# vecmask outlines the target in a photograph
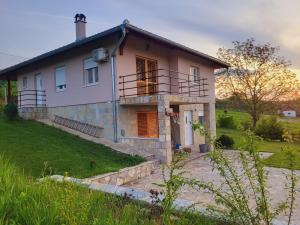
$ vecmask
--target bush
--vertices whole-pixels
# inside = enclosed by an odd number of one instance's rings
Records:
[[[245,120],[240,123],[242,130],[246,131],[247,130],[252,130],[252,125],[250,121],[249,120]]]
[[[234,144],[234,142],[233,138],[229,137],[231,136],[225,135],[221,135],[216,141],[217,146],[223,148],[232,148]]]
[[[276,117],[275,116],[271,116],[271,117],[261,119],[258,123],[256,128],[255,130],[255,134],[265,139],[276,140],[283,140],[284,129],[281,123],[278,122]]]
[[[4,113],[8,119],[13,120],[17,118],[18,114],[18,110],[17,105],[10,103],[8,104],[4,107]]]
[[[233,116],[229,115],[228,114],[224,112],[223,114],[218,117],[218,122],[217,120],[218,127],[223,128],[235,129],[236,127],[234,121]]]

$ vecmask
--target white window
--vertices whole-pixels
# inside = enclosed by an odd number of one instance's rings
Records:
[[[97,62],[94,61],[93,58],[90,58],[84,61],[84,82],[86,86],[94,85],[98,83],[99,80],[98,75],[98,66]]]
[[[60,68],[56,68],[55,73],[56,89],[57,92],[64,91],[66,88],[66,84],[65,71],[65,67],[58,67]]]
[[[191,66],[190,69],[190,81],[194,82],[198,82],[200,79],[199,68],[194,66]]]
[[[23,89],[27,89],[27,77],[23,77],[22,81],[22,85]]]

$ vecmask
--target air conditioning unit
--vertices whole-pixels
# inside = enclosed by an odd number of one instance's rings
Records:
[[[109,57],[108,50],[105,48],[99,48],[92,51],[92,56],[95,62],[107,62]]]

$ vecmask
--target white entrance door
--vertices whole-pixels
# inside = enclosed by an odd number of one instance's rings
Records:
[[[191,125],[192,121],[192,112],[190,111],[184,111],[185,133],[185,145],[187,146],[191,146],[193,143],[193,138],[192,123]]]
[[[36,93],[36,102],[37,106],[41,106],[43,103],[43,93],[41,92],[43,89],[42,84],[43,86],[42,81],[42,76],[41,74],[37,74],[35,77],[35,81]]]

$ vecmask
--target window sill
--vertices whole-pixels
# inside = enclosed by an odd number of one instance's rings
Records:
[[[66,89],[61,89],[63,90],[56,90],[56,93],[64,92]]]
[[[97,82],[95,83],[87,84],[83,87],[86,87],[95,86],[99,84],[99,82]]]

